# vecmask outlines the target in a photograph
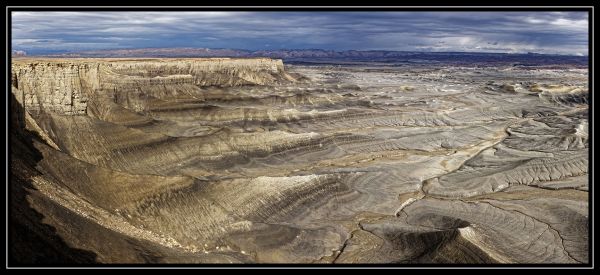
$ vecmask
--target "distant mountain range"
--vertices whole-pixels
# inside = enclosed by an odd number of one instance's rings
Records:
[[[59,54],[45,55],[49,57],[261,57],[280,58],[287,62],[313,62],[336,61],[400,63],[426,63],[479,64],[494,64],[503,63],[517,65],[541,65],[564,64],[587,66],[589,57],[585,56],[552,55],[532,53],[522,54],[500,53],[447,52],[418,52],[396,51],[359,51],[355,50],[339,51],[316,49],[284,50],[261,50],[255,51],[235,49],[182,48],[139,48],[137,49],[121,49],[85,51]]]

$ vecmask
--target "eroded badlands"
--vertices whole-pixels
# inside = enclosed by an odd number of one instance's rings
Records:
[[[587,69],[539,67],[365,66],[284,66],[281,60],[259,59],[15,59],[12,64],[11,187],[12,256],[21,262],[183,263],[588,263],[588,101]]]

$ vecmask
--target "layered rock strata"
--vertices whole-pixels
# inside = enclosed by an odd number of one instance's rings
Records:
[[[522,69],[516,68],[397,67],[294,66],[284,69],[280,61],[262,59],[170,60],[32,60],[13,63],[13,120],[11,138],[13,209],[14,239],[21,242],[13,250],[16,262],[43,262],[45,258],[73,262],[142,263],[588,263],[589,163],[587,70]],[[19,232],[33,236],[47,249],[35,251]]]
[[[248,59],[208,58],[206,59],[149,59],[145,60],[125,59],[73,59],[69,60],[57,59],[37,60],[19,59],[12,64],[12,85],[20,91],[25,103],[25,108],[30,112],[38,112],[42,110],[63,114],[73,114],[77,115],[86,114],[89,101],[91,97],[105,96],[116,97],[113,91],[119,91],[120,96],[127,90],[138,90],[151,86],[174,89],[186,87],[257,85],[271,84],[279,81],[292,79],[284,71],[282,61],[263,58]]]

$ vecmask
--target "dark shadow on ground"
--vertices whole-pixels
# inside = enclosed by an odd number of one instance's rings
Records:
[[[71,247],[58,235],[55,228],[43,222],[44,215],[39,212],[30,205],[26,197],[35,191],[30,178],[40,174],[34,167],[43,157],[33,144],[34,139],[38,139],[35,133],[25,130],[24,109],[17,101],[13,93],[10,93],[11,100],[10,105],[9,146],[10,150],[9,161],[10,165],[9,180],[9,212],[8,241],[9,249],[8,266],[64,265],[83,264],[92,264],[97,263],[95,253],[88,251]]]

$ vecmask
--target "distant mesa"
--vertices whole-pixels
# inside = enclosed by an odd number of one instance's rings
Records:
[[[20,57],[27,56],[27,53],[25,51],[17,50],[13,50],[11,54],[12,57]]]
[[[580,56],[556,55],[524,53],[519,54],[472,52],[428,52],[375,50],[361,51],[355,50],[339,51],[319,49],[295,49],[261,50],[254,51],[239,49],[178,48],[139,48],[135,49],[113,49],[86,51],[77,51],[65,53],[43,55],[47,57],[94,57],[98,58],[107,57],[128,57],[147,58],[152,57],[156,58],[167,57],[228,57],[245,58],[260,57],[277,58],[289,62],[313,62],[317,60],[374,61],[386,63],[405,63],[413,65],[424,64],[475,65],[482,65],[486,66],[499,65],[532,66],[566,64],[585,67],[588,63],[588,56]]]

